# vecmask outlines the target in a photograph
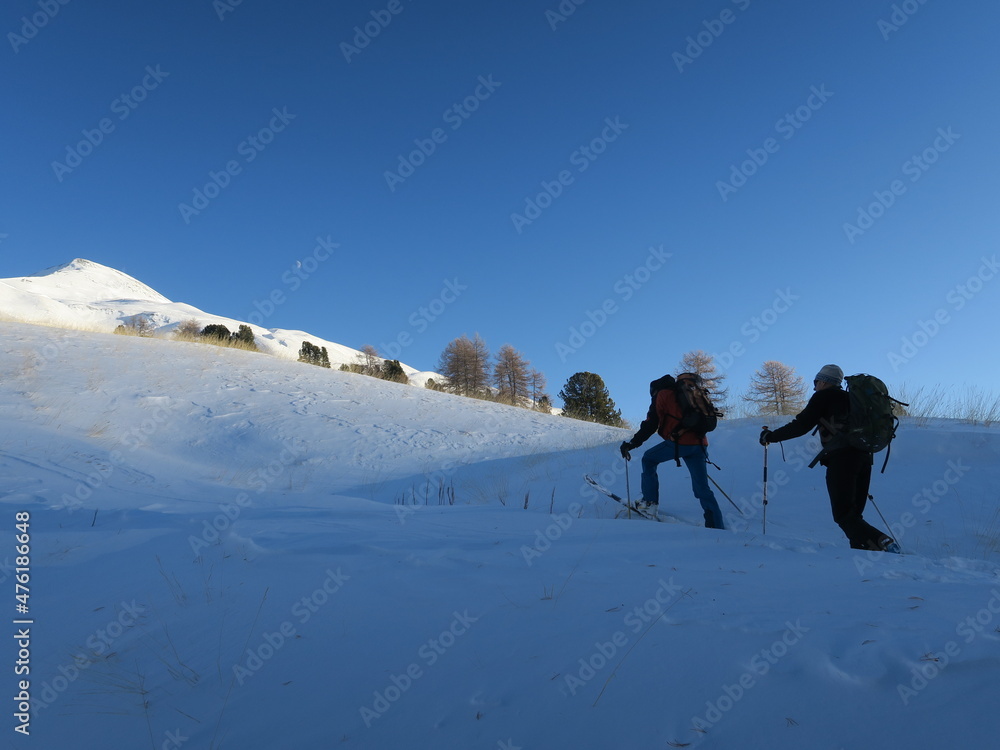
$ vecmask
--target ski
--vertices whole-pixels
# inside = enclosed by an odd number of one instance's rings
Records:
[[[634,505],[630,504],[624,499],[604,487],[589,475],[584,475],[584,479],[597,490],[619,503],[632,512],[645,519],[652,520],[661,521],[657,514],[642,510]]]

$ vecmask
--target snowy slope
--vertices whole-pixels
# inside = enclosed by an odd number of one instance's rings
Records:
[[[150,322],[156,336],[169,336],[183,321],[194,320],[202,327],[211,324],[221,324],[235,332],[242,323],[250,325],[259,348],[265,353],[296,361],[303,341],[327,348],[332,366],[357,363],[359,351],[304,332],[264,327],[253,323],[206,313],[190,305],[173,302],[141,282],[119,271],[85,259],[76,260],[24,277],[0,279],[0,320],[4,319],[78,329],[85,329],[111,332],[118,326],[139,318]],[[402,365],[412,383],[423,387],[428,377],[436,377],[435,373],[418,371],[414,368]],[[264,319],[260,312],[254,312],[261,323]]]
[[[683,469],[661,466],[664,503],[687,524],[615,520],[616,504],[591,492],[581,476],[593,472],[625,494],[624,464],[616,457],[621,431],[240,352],[172,342],[3,323],[0,335],[0,496],[9,533],[4,577],[13,596],[15,513],[31,513],[31,737],[8,733],[10,747],[361,748],[887,748],[993,747],[997,733],[995,674],[1000,661],[1000,432],[952,422],[904,423],[886,474],[872,488],[908,556],[853,553],[830,520],[821,472],[804,468],[812,455],[803,440],[771,449],[767,535],[762,534],[758,424],[725,422],[713,436],[712,458],[724,468],[712,475],[746,514],[721,499],[731,531],[704,530]],[[629,487],[637,495],[638,465],[632,465]],[[9,665],[19,659],[16,644],[8,643]]]

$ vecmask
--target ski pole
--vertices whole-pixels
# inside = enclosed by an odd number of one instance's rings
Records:
[[[745,515],[741,508],[736,504],[717,482],[708,474],[708,478],[723,495],[737,510],[741,515]]]
[[[766,536],[766,521],[767,499],[767,485],[768,479],[767,475],[768,471],[767,467],[768,451],[767,443],[765,441],[764,448],[763,477],[763,520],[762,533]],[[763,430],[768,430],[767,425],[763,426]]]
[[[626,464],[626,474],[627,506],[627,517],[630,521],[631,517],[631,506],[630,487],[629,468],[630,456],[625,458]]]
[[[890,532],[891,530],[889,525],[875,502],[874,497],[869,493],[867,497],[872,504],[875,508],[883,523],[887,531]],[[898,547],[898,539],[896,542]]]

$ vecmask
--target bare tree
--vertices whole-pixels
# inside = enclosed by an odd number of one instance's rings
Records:
[[[201,331],[201,327],[197,320],[193,319],[187,319],[177,326],[174,333],[175,337],[188,340],[194,339],[198,337]]]
[[[743,399],[756,405],[760,414],[793,415],[802,409],[806,400],[806,389],[802,378],[796,375],[793,368],[776,361],[765,361],[761,369],[752,374],[749,390]]]
[[[382,359],[373,345],[365,344],[359,351],[356,357],[360,373],[373,377],[382,377]]]
[[[729,389],[722,385],[727,376],[719,372],[713,356],[701,350],[695,350],[684,354],[678,366],[678,373],[689,372],[698,374],[703,380],[705,387],[718,407],[727,402]]]
[[[529,386],[531,393],[532,408],[537,409],[546,413],[551,413],[551,399],[545,391],[547,384],[544,374],[537,370],[532,368],[529,374]]]
[[[510,344],[504,344],[497,353],[493,376],[495,386],[497,390],[497,399],[503,403],[515,405],[521,405],[528,402],[530,398],[530,362]]]
[[[477,334],[472,341],[465,335],[450,342],[446,347],[440,358],[438,372],[447,379],[446,390],[460,395],[483,398],[489,396],[489,382],[487,371],[489,352],[484,341]]]

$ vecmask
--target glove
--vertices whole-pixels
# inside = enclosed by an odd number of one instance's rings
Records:
[[[774,441],[771,440],[772,431],[765,427],[762,430],[760,435],[759,442],[761,446],[765,446],[769,443]]]
[[[622,456],[626,461],[630,460],[630,451],[637,447],[632,443],[627,441],[622,443],[620,447],[620,451]]]

